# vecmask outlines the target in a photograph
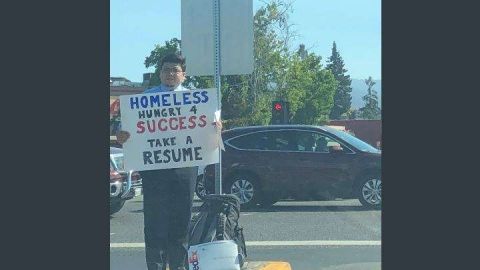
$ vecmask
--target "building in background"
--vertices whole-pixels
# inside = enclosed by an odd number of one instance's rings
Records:
[[[118,113],[119,109],[119,96],[124,95],[128,95],[139,94],[143,92],[149,86],[149,82],[153,75],[153,73],[143,73],[143,82],[133,82],[124,77],[110,77],[110,133],[112,136],[119,127],[120,117]]]
[[[149,81],[153,73],[144,73],[144,82],[132,82],[124,77],[110,77],[110,104],[112,104],[119,96],[124,95],[138,94],[141,93],[148,87]]]

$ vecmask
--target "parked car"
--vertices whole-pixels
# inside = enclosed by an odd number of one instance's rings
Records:
[[[380,209],[382,200],[381,191],[382,187],[381,174],[381,151],[361,140],[345,132],[325,126],[287,125],[273,125],[269,126],[257,126],[236,128],[222,132],[226,152],[222,152],[222,193],[232,193],[239,197],[243,208],[253,207],[258,205],[269,206],[281,199],[292,198],[298,200],[345,198],[358,198],[364,207]],[[201,197],[205,194],[214,193],[215,172],[213,164],[207,166],[203,175],[199,175],[197,183],[197,196]]]
[[[124,205],[126,201],[131,199],[142,194],[143,193],[142,186],[142,181],[141,177],[139,173],[135,171],[125,171],[123,164],[123,150],[119,148],[110,147],[110,215],[111,215],[121,210]]]

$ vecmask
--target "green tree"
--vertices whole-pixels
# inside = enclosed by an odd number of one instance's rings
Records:
[[[254,69],[252,74],[248,76],[248,90],[247,95],[249,104],[255,104],[246,111],[246,117],[251,119],[247,122],[254,125],[264,125],[268,124],[271,118],[271,103],[274,98],[278,98],[277,93],[279,89],[285,88],[289,53],[289,44],[293,36],[293,32],[288,21],[290,12],[292,12],[291,4],[283,1],[274,0],[257,10],[254,16]]]
[[[287,72],[287,68],[289,64],[289,42],[295,35],[288,21],[288,16],[291,11],[291,3],[278,0],[273,0],[257,10],[253,18],[254,40],[254,66],[252,74],[235,76],[222,76],[222,115],[226,122],[226,127],[242,126],[247,125],[267,125],[271,118],[271,103],[274,98],[279,98],[279,89],[285,89],[286,85]]]
[[[364,81],[368,88],[367,89],[367,94],[361,99],[363,99],[365,103],[364,107],[360,108],[360,113],[362,118],[367,119],[380,119],[381,117],[381,111],[378,105],[378,101],[377,92],[372,87],[376,84],[373,80],[371,76],[369,76],[369,78],[364,80]]]
[[[346,119],[357,119],[359,116],[359,110],[351,108],[350,109],[346,114]]]
[[[328,60],[327,69],[331,70],[334,76],[338,83],[334,98],[334,104],[330,114],[330,119],[337,119],[341,118],[341,115],[347,113],[351,106],[351,92],[352,92],[350,76],[345,74],[348,70],[344,68],[344,62],[342,58],[337,50],[336,43],[333,41],[332,54]]]
[[[305,49],[305,45],[304,44],[300,44],[299,47],[298,51],[297,49],[297,54],[300,58],[300,59],[304,60],[307,56],[308,55],[308,51]]]
[[[286,89],[280,91],[281,95],[290,102],[290,110],[292,118],[292,123],[301,124],[312,124],[317,125],[326,123],[328,119],[329,113],[333,105],[333,98],[337,84],[331,71],[325,69],[320,65],[321,57],[312,53],[306,53],[303,55],[298,54],[292,56],[290,60],[290,65],[288,69],[287,84]]]
[[[292,123],[307,124],[320,124],[326,122],[328,115],[333,104],[333,96],[336,86],[336,82],[331,72],[326,70],[320,65],[321,57],[307,51],[303,43],[296,51],[290,51],[290,42],[297,36],[289,21],[289,13],[293,12],[290,4],[283,1],[272,1],[264,7],[258,10],[254,18],[256,59],[258,75],[254,77],[259,83],[252,89],[257,89],[257,93],[267,95],[276,99],[288,101],[290,105],[290,119]],[[262,104],[268,106],[263,115],[264,122],[270,121],[271,115],[271,102],[266,102]]]

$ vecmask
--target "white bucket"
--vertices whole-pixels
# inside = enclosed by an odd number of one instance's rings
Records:
[[[189,249],[188,254],[189,270],[240,270],[239,256],[237,244],[232,240],[222,240],[191,246]]]

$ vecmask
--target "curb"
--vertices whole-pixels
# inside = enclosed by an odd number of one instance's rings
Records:
[[[249,262],[247,261],[242,269],[243,270],[293,270],[288,262],[275,261],[267,262],[258,262],[252,261],[254,262]]]

